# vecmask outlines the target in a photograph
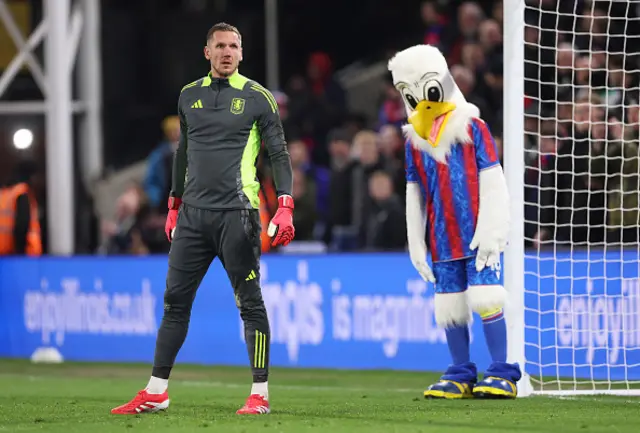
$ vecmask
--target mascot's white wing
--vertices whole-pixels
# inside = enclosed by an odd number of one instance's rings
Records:
[[[501,165],[495,166],[482,170],[479,175],[479,209],[477,225],[471,244],[471,249],[478,249],[476,263],[476,268],[481,271],[485,266],[492,267],[500,261],[500,254],[506,247],[510,225],[509,195],[506,181]]]
[[[433,273],[427,262],[427,255],[428,253],[425,240],[426,223],[425,206],[422,199],[419,185],[413,181],[406,184],[406,216],[408,247],[412,263],[424,280],[435,283],[435,278]]]

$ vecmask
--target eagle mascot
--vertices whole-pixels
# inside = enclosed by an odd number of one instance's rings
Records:
[[[495,142],[485,122],[479,118],[479,108],[466,101],[451,75],[445,58],[437,48],[429,45],[417,45],[397,53],[387,64],[396,88],[402,95],[408,114],[408,124],[402,127],[406,139],[406,213],[410,259],[422,278],[435,284],[435,321],[445,331],[452,363],[438,382],[428,387],[424,394],[428,398],[515,398],[517,394],[516,382],[521,378],[520,366],[507,362],[506,326],[503,314],[506,292],[500,281],[500,257],[506,245],[509,226],[509,197]],[[469,327],[473,311],[481,315],[485,338],[492,360],[480,381],[475,363],[471,361]],[[432,269],[426,261],[430,251]]]

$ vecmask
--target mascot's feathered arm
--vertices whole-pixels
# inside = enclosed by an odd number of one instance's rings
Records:
[[[408,242],[409,254],[413,265],[425,281],[435,283],[435,278],[432,271],[427,262],[427,249],[425,239],[425,235],[426,221],[424,211],[425,207],[422,198],[419,185],[416,183],[408,183],[406,189],[406,215]]]
[[[476,152],[476,157],[479,173],[479,208],[476,229],[470,247],[474,251],[477,247],[476,268],[479,272],[486,266],[491,267],[500,262],[500,254],[506,247],[510,223],[509,198],[506,180],[499,160],[497,147],[488,127],[482,120],[474,119],[472,125],[473,140]]]
[[[435,283],[435,278],[432,271],[427,262],[426,231],[426,219],[425,210],[426,208],[418,180],[418,176],[413,159],[413,154],[410,142],[406,143],[406,177],[407,181],[406,190],[406,216],[408,247],[411,261],[414,267],[425,281]]]

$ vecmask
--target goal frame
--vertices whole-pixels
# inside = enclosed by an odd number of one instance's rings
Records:
[[[640,396],[640,389],[573,389],[561,390],[535,389],[530,375],[526,372],[527,362],[525,351],[526,346],[525,295],[524,199],[524,176],[525,172],[524,153],[524,84],[525,78],[524,39],[526,0],[510,0],[503,2],[503,17],[504,29],[503,40],[504,78],[503,107],[503,156],[505,176],[509,187],[511,224],[508,242],[504,255],[504,282],[508,295],[505,311],[505,317],[507,322],[508,362],[517,362],[521,367],[523,375],[518,384],[518,397],[526,397],[535,395],[558,396],[614,395],[619,396]]]

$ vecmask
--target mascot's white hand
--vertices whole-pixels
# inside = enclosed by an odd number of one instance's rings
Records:
[[[471,250],[477,250],[476,261],[476,268],[478,272],[487,267],[492,268],[500,264],[500,253],[505,250],[507,242],[510,223],[509,204],[509,196],[505,178],[501,167],[498,165],[493,168],[481,171],[479,179],[480,201],[478,219],[475,233],[470,245]]]
[[[418,241],[410,241],[409,244],[409,252],[411,261],[414,267],[425,281],[435,283],[435,278],[433,272],[428,264],[426,259],[427,255],[427,251],[426,246],[422,243]]]
[[[478,272],[487,267],[493,268],[500,260],[501,243],[495,237],[487,236],[486,237],[477,232],[474,236],[470,245],[470,249],[473,250],[478,249],[476,257],[476,269]]]

